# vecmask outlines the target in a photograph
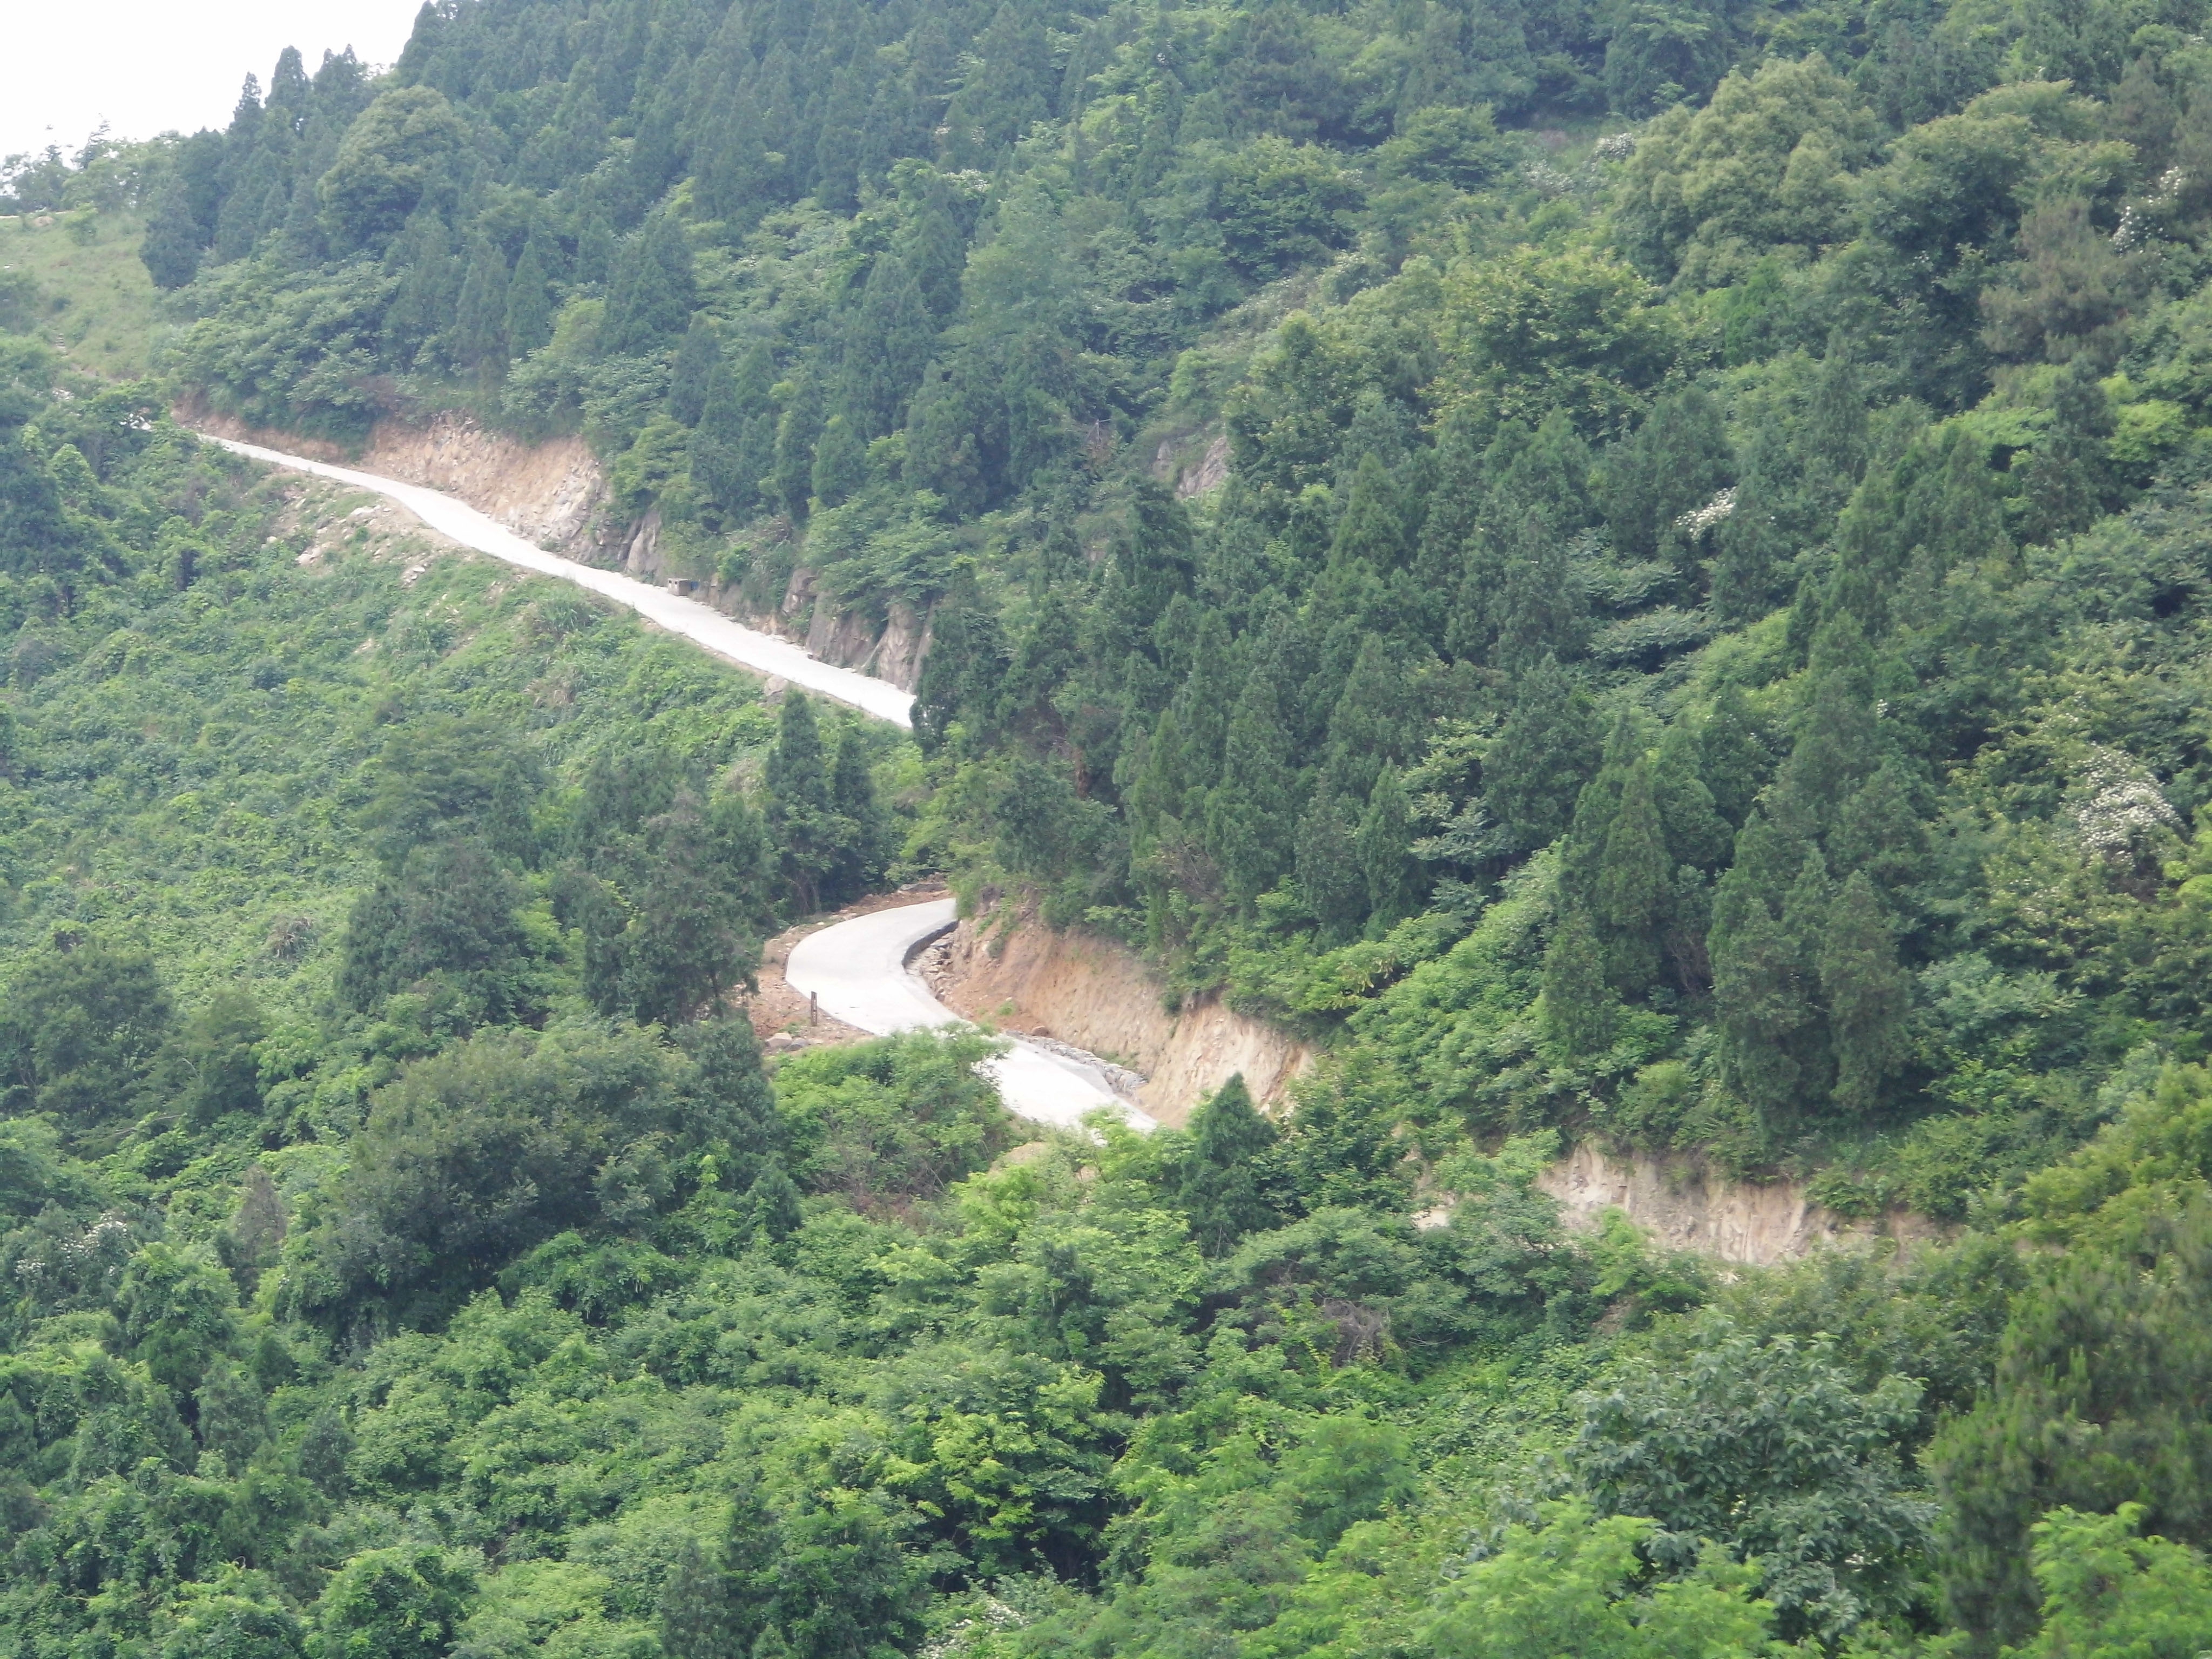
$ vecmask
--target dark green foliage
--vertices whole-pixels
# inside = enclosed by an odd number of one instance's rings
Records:
[[[157,288],[168,290],[184,287],[198,272],[204,241],[202,229],[193,216],[189,198],[180,182],[163,192],[148,224],[140,255]]]
[[[173,1012],[150,956],[70,936],[21,960],[0,1010],[0,1042],[4,1042],[8,1110],[50,1113],[80,1130],[112,1118],[133,1115],[158,1051],[168,1035]]]
[[[441,842],[413,848],[398,872],[386,877],[357,903],[348,922],[338,990],[349,1005],[365,1011],[398,990],[424,990],[441,1002],[450,1000],[453,1016],[465,1022],[512,1019],[526,1005],[527,947],[514,913],[521,899],[520,887],[478,842]]]
[[[1485,760],[1483,799],[1496,829],[1499,851],[1520,851],[1546,845],[1565,830],[1583,783],[1597,768],[1601,746],[1598,716],[1586,691],[1553,659],[1547,658],[1525,677],[1516,706],[1492,744]]]
[[[1278,1151],[1280,1137],[1273,1124],[1256,1109],[1241,1074],[1233,1076],[1192,1113],[1188,1146],[1179,1173],[1178,1200],[1189,1221],[1192,1236],[1207,1255],[1226,1253],[1244,1235],[1272,1226],[1286,1218],[1283,1170]]]
[[[610,280],[606,326],[608,349],[620,355],[652,352],[669,343],[685,330],[696,302],[693,252],[681,222],[672,214],[661,212],[622,245]]]

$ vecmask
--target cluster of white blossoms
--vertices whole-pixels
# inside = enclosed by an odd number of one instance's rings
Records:
[[[1606,136],[1599,139],[1594,148],[1593,153],[1596,159],[1607,161],[1624,161],[1633,154],[1638,143],[1634,136],[1626,131]]]
[[[2148,769],[2125,752],[2095,744],[2078,788],[2080,798],[2073,811],[2075,825],[2083,845],[2098,856],[2114,861],[2130,861],[2149,837],[2179,828],[2179,817]]]
[[[1736,502],[1736,489],[1732,485],[1721,490],[1704,507],[1682,514],[1674,520],[1674,528],[1692,537],[1701,534],[1733,515]]]

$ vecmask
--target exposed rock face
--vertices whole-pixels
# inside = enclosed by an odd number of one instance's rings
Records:
[[[1164,439],[1156,451],[1151,471],[1157,481],[1170,486],[1177,498],[1186,500],[1210,493],[1225,483],[1230,469],[1231,445],[1226,434],[1207,435],[1202,432]]]
[[[1137,1097],[1141,1109],[1166,1125],[1180,1127],[1200,1100],[1241,1071],[1257,1100],[1279,1100],[1288,1083],[1313,1060],[1311,1048],[1279,1030],[1209,1000],[1170,1014],[1163,1006],[1158,986],[1133,951],[1092,934],[1058,932],[1029,921],[1003,935],[980,928],[973,920],[962,921],[951,939],[950,985],[943,999],[962,1013],[1024,1034],[1040,1032],[1133,1067],[1150,1079]]]
[[[1571,1226],[1594,1226],[1607,1209],[1618,1208],[1666,1248],[1696,1251],[1726,1261],[1765,1265],[1801,1256],[1818,1248],[1889,1238],[1905,1243],[1938,1239],[1943,1230],[1926,1218],[1899,1211],[1873,1221],[1844,1218],[1808,1200],[1802,1186],[1792,1182],[1755,1183],[1723,1177],[1686,1158],[1613,1157],[1589,1142],[1577,1146],[1537,1182],[1540,1189],[1562,1202],[1564,1219]]]

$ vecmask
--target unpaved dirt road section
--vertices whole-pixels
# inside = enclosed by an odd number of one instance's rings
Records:
[[[537,574],[569,581],[631,609],[655,624],[741,666],[805,689],[902,727],[908,726],[913,694],[883,680],[824,663],[788,641],[743,626],[704,604],[617,573],[577,562],[543,550],[477,510],[443,492],[233,440],[203,434],[206,440],[251,459],[380,493],[405,506],[432,528],[467,547]]]
[[[907,964],[919,945],[954,926],[957,901],[946,898],[863,915],[808,935],[794,946],[785,966],[785,981],[800,994],[817,997],[823,1012],[876,1035],[966,1023],[962,1017],[943,1005]],[[1155,1121],[1116,1095],[1098,1069],[1015,1038],[1007,1052],[985,1066],[1008,1109],[1018,1115],[1059,1127],[1076,1127],[1089,1112],[1111,1106],[1135,1127],[1150,1129]]]

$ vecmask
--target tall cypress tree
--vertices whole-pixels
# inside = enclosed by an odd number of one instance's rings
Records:
[[[857,726],[848,722],[840,732],[830,767],[830,806],[838,823],[840,836],[836,859],[829,878],[831,901],[842,903],[866,893],[880,876],[889,851],[889,822],[877,795],[870,766],[868,742]]]
[[[1360,862],[1357,836],[1359,824],[1341,798],[1325,788],[1316,793],[1301,819],[1294,850],[1294,870],[1301,899],[1319,924],[1324,942],[1336,944],[1356,935],[1365,915],[1369,901],[1369,882]]]
[[[708,501],[730,518],[744,514],[757,499],[760,469],[747,453],[747,411],[740,398],[738,377],[717,356],[719,359],[709,366],[705,380],[698,419],[690,441],[690,465],[692,479]]]
[[[1618,808],[1607,831],[1596,871],[1593,909],[1602,931],[1607,975],[1613,986],[1631,995],[1643,991],[1657,979],[1661,963],[1661,931],[1667,920],[1673,888],[1673,860],[1669,858],[1654,789],[1650,762],[1639,755],[1628,769],[1622,783]]]
[[[693,253],[684,227],[671,211],[658,212],[621,248],[611,281],[606,323],[608,349],[621,356],[649,353],[662,349],[685,329],[696,301]]]
[[[776,501],[793,519],[805,518],[812,493],[815,451],[822,429],[822,400],[817,383],[811,374],[802,372],[790,384],[789,393],[778,416],[769,476]]]
[[[1178,1197],[1200,1250],[1210,1256],[1224,1254],[1243,1234],[1273,1226],[1287,1218],[1284,1176],[1276,1157],[1280,1136],[1273,1123],[1255,1108],[1241,1073],[1234,1075],[1194,1112],[1190,1125],[1191,1143],[1181,1171]]]
[[[508,275],[504,258],[488,237],[474,237],[459,293],[455,321],[457,356],[462,367],[475,369],[487,381],[496,380],[505,368]]]
[[[902,258],[928,310],[939,326],[951,323],[959,307],[961,278],[966,255],[966,243],[951,204],[951,189],[942,176],[931,170],[921,189],[911,226],[902,249]]]
[[[825,507],[839,505],[866,485],[868,475],[866,441],[858,427],[842,412],[830,417],[817,443],[810,480],[810,490],[814,501]]]
[[[1209,799],[1206,813],[1206,842],[1233,897],[1247,902],[1271,887],[1290,867],[1296,818],[1295,774],[1280,707],[1279,661],[1273,653],[1264,653],[1248,676],[1229,722],[1221,782]]]
[[[702,422],[711,377],[724,366],[719,334],[703,316],[695,316],[678,345],[671,365],[667,405],[669,415],[684,426],[696,428]]]
[[[156,287],[169,291],[187,284],[197,272],[203,248],[200,228],[194,217],[184,184],[173,180],[162,192],[141,244],[141,258]]]
[[[1523,516],[1515,550],[1496,600],[1495,643],[1490,652],[1492,665],[1511,678],[1525,675],[1549,656],[1567,661],[1582,654],[1585,641],[1588,595],[1581,581],[1575,577],[1566,546],[1539,513],[1532,509]]]
[[[1861,1116],[1882,1104],[1885,1087],[1908,1054],[1909,981],[1898,962],[1893,931],[1865,870],[1851,874],[1828,908],[1819,957],[1819,973],[1835,1063],[1834,1103],[1843,1111]]]
[[[1565,830],[1583,784],[1598,769],[1602,744],[1596,711],[1588,694],[1553,659],[1547,659],[1524,679],[1514,707],[1483,763],[1483,800],[1505,851],[1525,851],[1546,845]]]
[[[1370,924],[1384,930],[1419,910],[1424,886],[1420,868],[1411,852],[1412,831],[1411,811],[1396,767],[1385,765],[1377,775],[1357,835],[1356,848],[1366,885]]]
[[[550,290],[550,274],[543,240],[534,228],[527,237],[509,281],[506,325],[507,349],[512,359],[520,360],[551,342],[555,314]]]
[[[831,785],[818,726],[811,700],[794,688],[785,692],[777,738],[763,768],[767,822],[772,842],[778,848],[787,887],[796,912],[809,915],[821,908],[824,879],[835,866],[842,839],[832,801]]]
[[[884,434],[901,425],[908,401],[921,385],[934,346],[937,326],[922,295],[902,261],[890,253],[878,258],[846,332],[839,409],[863,441]]]
[[[1579,905],[1569,905],[1560,917],[1545,953],[1541,981],[1541,1021],[1545,1037],[1565,1057],[1573,1060],[1602,1054],[1612,1043],[1620,1008],[1607,980],[1603,950],[1589,914]]]

